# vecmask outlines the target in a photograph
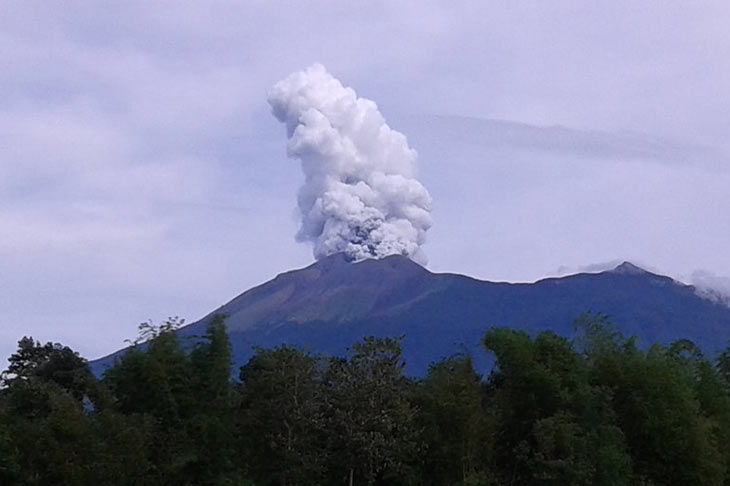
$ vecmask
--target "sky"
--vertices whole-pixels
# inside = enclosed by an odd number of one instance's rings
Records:
[[[506,2],[357,1],[141,2],[9,1],[0,4],[0,295],[0,358],[8,357],[23,334],[68,345],[89,359],[108,354],[136,336],[138,323],[178,315],[191,323],[249,288],[286,271],[313,263],[311,246],[293,240],[298,227],[295,196],[304,179],[298,161],[286,158],[286,130],[272,115],[266,96],[277,81],[317,62],[361,96],[375,101],[391,128],[403,133],[418,153],[418,178],[432,196],[433,224],[423,248],[432,271],[462,273],[487,280],[526,281],[581,271],[597,271],[625,260],[709,290],[708,295],[730,293],[730,4],[724,1]]]

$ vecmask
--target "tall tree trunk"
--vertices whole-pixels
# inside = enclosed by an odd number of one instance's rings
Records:
[[[352,468],[350,468],[349,475],[349,486],[353,486],[354,482],[354,469]]]

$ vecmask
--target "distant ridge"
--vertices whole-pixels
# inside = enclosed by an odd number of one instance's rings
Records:
[[[637,335],[640,345],[667,343],[680,338],[691,339],[709,354],[724,348],[730,339],[730,307],[697,295],[695,288],[667,277],[651,273],[627,261],[602,273],[585,273],[527,283],[488,282],[457,274],[435,274],[405,257],[397,255],[351,263],[342,254],[335,254],[304,268],[283,273],[272,280],[245,292],[202,319],[179,330],[180,336],[200,336],[213,313],[225,313],[237,367],[252,356],[254,346],[270,347],[284,343],[306,347],[314,352],[343,353],[355,341],[367,335],[404,336],[404,356],[409,374],[424,375],[430,362],[457,352],[471,352],[484,367],[490,362],[479,343],[486,329],[495,326],[508,326],[533,332],[548,329],[567,336],[572,335],[574,318],[587,311],[607,313],[625,335]],[[101,373],[121,351],[92,362],[95,373]]]

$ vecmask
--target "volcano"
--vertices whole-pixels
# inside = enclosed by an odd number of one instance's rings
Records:
[[[397,255],[351,263],[343,254],[334,254],[304,268],[283,273],[272,280],[245,292],[198,321],[177,330],[181,337],[202,336],[210,319],[217,313],[225,314],[236,367],[246,363],[257,347],[271,347],[283,344],[300,346],[315,353],[344,354],[353,343],[365,336],[402,336],[406,372],[415,376],[424,376],[430,362],[457,353],[471,353],[478,367],[485,371],[491,361],[479,343],[486,330],[495,326],[507,326],[532,332],[551,330],[566,337],[572,335],[575,318],[588,311],[607,314],[625,336],[636,336],[640,346],[669,342],[682,338],[690,339],[710,355],[725,347],[730,339],[730,306],[700,297],[694,287],[644,270],[628,262],[601,273],[584,273],[558,278],[548,278],[532,283],[512,283],[481,281],[464,275],[431,272],[404,256]],[[124,349],[91,363],[95,372],[100,375]]]

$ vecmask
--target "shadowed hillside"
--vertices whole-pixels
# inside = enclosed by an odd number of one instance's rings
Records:
[[[549,329],[563,335],[571,335],[574,318],[587,311],[607,313],[625,335],[637,335],[640,346],[658,342],[666,343],[681,337],[689,338],[709,353],[724,347],[730,338],[730,308],[697,296],[694,287],[643,270],[627,262],[612,270],[596,274],[582,274],[517,284],[482,281],[461,275],[432,273],[405,257],[397,256],[351,263],[341,255],[332,255],[305,268],[281,274],[271,281],[249,290],[202,319],[179,330],[180,336],[200,336],[214,313],[225,313],[236,365],[242,365],[251,357],[254,346],[270,347],[283,343],[303,346],[315,352],[343,353],[350,344],[367,335],[386,336],[404,335],[403,347],[408,373],[423,375],[430,362],[459,351],[472,351],[478,364],[485,365],[487,358],[478,343],[487,329],[496,326],[507,326],[530,331]],[[114,360],[114,354],[91,363],[97,373]]]

